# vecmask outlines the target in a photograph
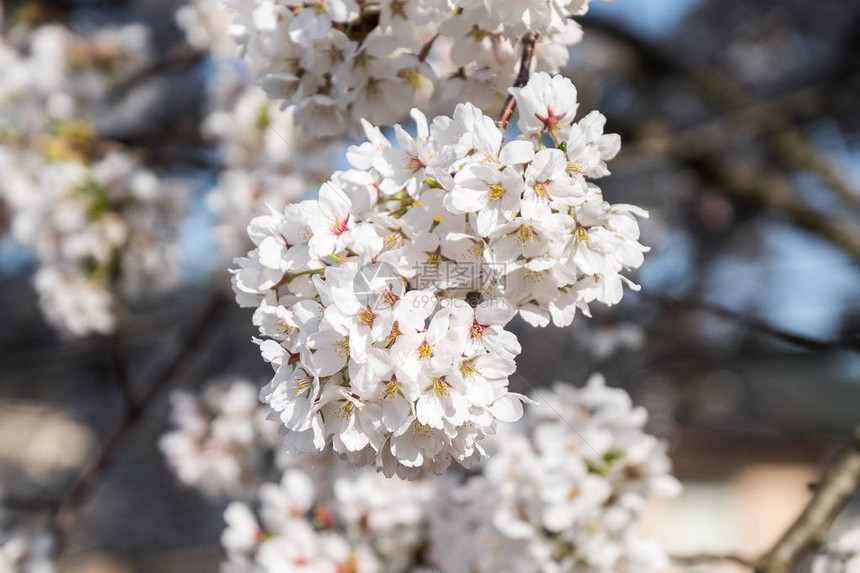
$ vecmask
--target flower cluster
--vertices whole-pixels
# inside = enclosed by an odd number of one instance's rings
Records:
[[[827,545],[824,551],[813,560],[812,573],[860,573],[860,529],[854,529],[845,533],[834,542]]]
[[[265,205],[278,209],[303,198],[327,176],[332,159],[332,143],[301,137],[294,124],[292,110],[280,110],[253,81],[244,61],[236,59],[236,45],[229,33],[230,13],[215,0],[196,0],[178,9],[176,21],[184,30],[187,42],[196,49],[208,52],[215,68],[207,87],[206,115],[201,126],[202,136],[218,150],[219,167],[217,181],[206,197],[213,216],[214,235],[224,259],[229,260],[248,249],[246,229],[249,220],[265,210]]]
[[[115,327],[116,295],[138,296],[146,292],[156,292],[174,284],[180,273],[176,240],[189,196],[187,187],[177,180],[164,178],[143,164],[140,157],[122,146],[101,141],[95,124],[100,103],[113,88],[151,61],[147,29],[135,25],[101,32],[90,38],[80,37],[60,25],[47,25],[23,33],[20,46],[0,45],[0,110],[0,169],[4,175],[0,184],[0,195],[9,213],[11,235],[33,251],[39,264],[34,281],[46,319],[63,331],[77,336],[109,332]]]
[[[601,376],[595,374],[581,390],[559,382],[552,391],[533,396],[547,403],[531,408],[527,417],[515,429],[497,436],[497,450],[481,474],[451,493],[432,516],[432,561],[438,563],[442,571],[533,571],[652,572],[664,570],[669,560],[660,546],[637,535],[636,528],[649,495],[669,496],[678,493],[679,484],[669,473],[671,466],[662,443],[642,431],[647,416],[643,409],[632,407],[629,396],[623,390],[607,388]]]
[[[40,147],[51,158],[66,158],[70,155],[77,156],[86,151],[85,144],[91,143],[92,125],[97,120],[104,95],[127,80],[152,63],[154,52],[148,28],[138,24],[102,29],[90,36],[83,36],[60,24],[49,24],[32,28],[21,23],[0,41],[0,100],[3,112],[0,116],[0,139],[3,143],[34,138],[32,145]]]
[[[0,533],[0,573],[52,573],[56,570],[53,560],[53,550],[54,544],[51,538],[46,534],[33,534],[20,531],[11,533]]]
[[[295,118],[302,129],[310,136],[326,137],[357,131],[360,118],[386,126],[403,117],[411,107],[443,106],[447,111],[455,102],[470,101],[483,107],[504,93],[517,72],[521,43],[526,32],[539,32],[533,69],[556,73],[568,60],[568,46],[581,40],[581,29],[570,17],[585,14],[590,0],[554,0],[547,2],[448,0],[385,0],[375,3],[335,0],[289,3],[260,0],[222,0],[223,5],[237,12],[231,29],[259,82],[271,98],[295,107]]]
[[[604,117],[594,111],[576,123],[576,91],[568,79],[538,73],[524,88],[513,90],[520,104],[522,138],[505,143],[501,129],[471,104],[458,104],[452,118],[439,116],[429,125],[420,111],[413,111],[418,133],[412,135],[396,125],[396,147],[373,125],[363,122],[369,141],[349,149],[347,156],[355,169],[336,173],[321,187],[318,200],[308,200],[254,219],[247,230],[256,247],[234,272],[233,283],[239,305],[256,307],[254,322],[267,340],[260,341],[261,351],[277,372],[261,396],[282,420],[293,448],[322,450],[328,445],[358,463],[373,464],[388,474],[414,475],[421,466],[441,473],[453,460],[469,465],[484,456],[479,441],[495,431],[496,421],[515,421],[521,414],[520,398],[507,392],[508,377],[513,373],[520,343],[503,327],[517,312],[532,325],[569,325],[577,309],[587,312],[592,300],[614,305],[622,296],[623,270],[640,266],[646,248],[638,243],[637,207],[607,204],[597,186],[587,180],[607,174],[605,162],[618,152],[618,136],[603,134]],[[544,136],[556,142],[558,147],[544,147]]]
[[[259,442],[256,459],[225,447],[223,455],[235,454],[236,463],[248,465],[247,475],[258,477],[256,501],[235,501],[226,508],[222,540],[227,558],[221,571],[232,573],[285,571],[424,572],[458,573],[464,571],[548,572],[585,569],[597,573],[634,573],[657,571],[667,562],[663,550],[634,531],[649,495],[672,495],[678,490],[662,443],[642,431],[646,413],[632,406],[629,396],[621,390],[606,387],[598,374],[582,389],[558,382],[554,389],[532,396],[547,402],[530,407],[523,422],[508,428],[493,439],[494,458],[467,477],[450,474],[411,481],[388,479],[368,468],[358,468],[333,456],[280,457],[276,460],[280,477],[268,477],[257,471],[259,460],[272,457],[274,443]],[[181,426],[208,425],[204,433],[212,436],[227,417],[201,419],[181,402],[175,400],[173,416]],[[237,408],[232,423],[245,428],[257,415],[249,408]],[[235,382],[231,387],[215,386],[222,397],[244,385]]]
[[[54,573],[56,569],[53,561],[55,545],[53,536],[44,529],[29,527],[19,519],[18,512],[8,510],[4,504],[4,491],[0,487],[0,573]]]
[[[211,89],[209,113],[202,126],[204,136],[216,145],[223,165],[214,188],[208,194],[207,201],[213,215],[215,237],[226,259],[246,251],[249,245],[246,230],[248,221],[265,210],[265,204],[277,210],[303,198],[310,192],[314,183],[319,184],[331,159],[330,146],[318,141],[299,137],[290,112],[279,110],[260,88],[247,82],[239,68],[221,63]]]
[[[266,483],[259,488],[259,508],[255,513],[248,505],[237,502],[230,504],[225,513],[226,528],[221,537],[228,559],[222,570],[230,573],[291,570],[335,573],[341,571],[392,573],[406,570],[414,561],[423,541],[424,506],[433,490],[428,482],[391,481],[373,472],[338,471],[336,467],[326,472],[293,468],[285,471],[280,484]]]
[[[235,380],[211,385],[201,397],[186,391],[177,391],[172,394],[172,418],[175,428],[161,438],[159,445],[169,465],[182,483],[200,490],[209,497],[251,498],[260,481],[262,470],[260,466],[261,452],[277,443],[277,426],[266,420],[268,409],[260,405],[257,397],[258,391],[255,385],[245,380]]]
[[[47,162],[28,152],[15,153],[0,149],[0,160],[5,176],[0,189],[14,215],[11,231],[15,238],[33,250],[40,265],[34,279],[43,313],[49,322],[65,332],[79,337],[93,332],[108,333],[115,327],[116,294],[135,296],[168,288],[180,278],[179,256],[176,238],[189,193],[184,183],[159,178],[132,155],[118,151],[87,164],[76,161]]]
[[[208,53],[217,58],[235,58],[237,50],[236,43],[229,32],[232,18],[231,13],[220,5],[220,0],[192,0],[180,6],[175,15],[177,24],[184,32],[187,43],[196,50]]]

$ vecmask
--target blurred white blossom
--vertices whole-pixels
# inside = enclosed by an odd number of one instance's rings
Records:
[[[256,386],[245,380],[215,383],[200,397],[185,391],[176,391],[171,395],[173,430],[161,437],[160,447],[169,465],[182,483],[196,488],[211,497],[251,498],[260,482],[263,451],[275,445],[278,433],[276,424],[266,420],[267,410],[258,403]]]
[[[522,38],[527,32],[540,32],[532,70],[556,72],[567,62],[567,47],[581,39],[581,29],[571,18],[586,13],[589,0],[539,2],[507,0],[489,2],[430,0],[386,0],[377,4],[358,3],[351,0],[329,0],[292,6],[260,0],[222,0],[223,5],[235,12],[231,33],[235,36],[258,81],[272,99],[295,108],[294,117],[303,131],[314,138],[356,133],[362,119],[377,125],[389,125],[403,118],[411,108],[448,110],[457,102],[470,101],[482,108],[501,99],[516,75]]]
[[[34,280],[42,310],[48,322],[72,336],[111,332],[114,327],[120,298],[135,297],[161,292],[175,285],[182,275],[177,242],[180,223],[186,215],[190,189],[180,180],[166,177],[145,165],[143,156],[118,144],[100,140],[94,122],[111,90],[151,63],[153,55],[148,29],[138,24],[102,30],[91,36],[82,36],[60,25],[50,24],[28,30],[14,43],[0,44],[0,137],[0,193],[9,217],[11,235],[34,252],[39,267]]]
[[[258,481],[256,499],[232,502],[224,513],[226,527],[221,538],[227,557],[222,572],[328,571],[381,572],[437,571],[444,573],[471,571],[534,572],[584,571],[606,573],[632,573],[664,571],[669,561],[662,547],[638,535],[637,526],[649,497],[677,495],[679,484],[671,475],[665,445],[642,430],[647,418],[623,390],[606,387],[601,375],[594,375],[582,389],[561,383],[531,396],[544,402],[530,406],[522,422],[507,427],[488,442],[494,456],[468,474],[425,475],[414,481],[386,478],[369,468],[358,468],[331,455],[279,457],[280,479]],[[254,467],[280,446],[259,442],[257,456],[235,458]],[[174,416],[187,414],[187,408],[180,402],[174,402]]]
[[[533,134],[507,143],[496,123],[471,104],[459,104],[452,117],[438,116],[430,125],[420,111],[414,110],[415,136],[395,125],[396,145],[369,122],[363,121],[368,141],[350,148],[346,156],[355,169],[337,172],[321,187],[318,200],[307,200],[253,219],[247,233],[256,246],[234,271],[233,284],[239,305],[256,307],[254,321],[265,340],[258,341],[263,355],[277,372],[262,394],[287,430],[289,447],[298,451],[332,449],[359,464],[372,464],[389,475],[413,476],[420,467],[442,472],[454,460],[469,467],[485,455],[480,443],[502,421],[516,421],[521,415],[520,397],[506,391],[521,345],[504,327],[518,312],[530,325],[570,325],[578,308],[587,315],[590,302],[618,303],[624,282],[637,289],[622,273],[641,264],[646,247],[640,245],[637,218],[647,213],[631,205],[610,205],[589,179],[606,175],[605,162],[618,152],[618,136],[604,135],[600,113],[540,128]],[[569,80],[553,81],[554,94],[532,88],[550,83],[547,74],[537,74],[524,89],[536,92],[530,105],[541,114],[559,99],[575,111],[575,90]],[[544,132],[559,142],[556,148],[543,146]]]
[[[827,544],[822,553],[815,558],[812,569],[813,573],[860,573],[860,529],[854,529],[844,533],[835,541]]]

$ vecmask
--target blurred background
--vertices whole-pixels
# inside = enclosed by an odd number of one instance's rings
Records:
[[[578,86],[582,110],[599,109],[608,117],[607,130],[622,134],[622,150],[601,185],[610,202],[639,204],[650,211],[642,242],[653,247],[637,277],[643,292],[626,294],[621,304],[563,330],[513,326],[524,347],[511,386],[525,392],[559,380],[581,385],[592,371],[603,371],[610,385],[623,387],[650,412],[650,431],[668,441],[676,473],[686,487],[681,497],[652,508],[645,527],[673,553],[730,552],[753,554],[767,547],[803,507],[820,466],[853,432],[860,418],[860,95],[860,1],[692,0],[619,0],[595,4],[583,22],[585,40],[573,48],[566,72]],[[133,386],[169,363],[182,332],[201,327],[172,386],[195,389],[231,373],[263,382],[269,371],[250,339],[255,333],[247,312],[228,302],[213,320],[198,324],[214,292],[229,293],[228,258],[218,251],[209,194],[222,168],[219,149],[201,128],[211,105],[212,58],[190,46],[174,15],[183,3],[169,0],[3,2],[5,30],[19,18],[60,19],[84,30],[141,22],[151,29],[155,55],[98,107],[98,136],[146,150],[161,176],[182,178],[190,183],[192,198],[178,237],[183,287],[132,304],[123,330]],[[42,318],[31,282],[36,265],[32,252],[6,232],[8,222],[0,222],[0,485],[11,511],[48,516],[123,416],[123,396],[117,391],[114,342],[107,336],[71,338],[57,334]],[[165,466],[156,441],[168,425],[166,393],[160,393],[130,432],[84,507],[59,569],[84,572],[205,572],[217,569],[223,508],[178,485]],[[844,514],[837,527],[856,523],[860,505]],[[346,147],[324,151],[340,166]],[[296,195],[316,191],[310,184]]]

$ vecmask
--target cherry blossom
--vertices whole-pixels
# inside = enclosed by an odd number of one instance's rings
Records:
[[[466,100],[485,107],[504,94],[516,75],[522,37],[529,32],[539,32],[533,65],[534,71],[558,72],[568,59],[567,47],[581,40],[581,30],[572,17],[585,15],[589,0],[557,1],[541,4],[514,0],[441,2],[437,0],[388,1],[371,5],[342,0],[332,0],[288,6],[261,0],[222,0],[222,4],[235,14],[231,30],[257,80],[271,98],[295,109],[294,115],[300,128],[311,137],[331,137],[345,132],[355,134],[362,119],[387,126],[403,118],[411,108],[448,111],[454,104]],[[199,8],[183,13],[181,21],[194,25],[193,42],[209,37],[209,27]],[[406,170],[398,170],[397,177],[409,178]]]
[[[637,216],[647,215],[638,207],[608,204],[588,174],[605,175],[601,162],[613,156],[618,138],[603,134],[600,114],[587,116],[596,126],[575,123],[575,103],[564,108],[574,87],[539,73],[523,88],[537,110],[555,105],[570,117],[554,126],[552,134],[563,148],[545,148],[539,132],[507,142],[493,121],[470,103],[457,106],[452,117],[440,116],[429,122],[415,109],[416,135],[395,126],[396,144],[369,122],[363,122],[368,141],[350,148],[347,157],[355,169],[338,172],[319,188],[318,197],[253,219],[247,231],[256,248],[238,261],[232,280],[239,304],[256,308],[254,322],[266,340],[259,341],[262,354],[276,372],[261,396],[286,427],[290,451],[331,449],[357,463],[373,465],[387,474],[414,477],[422,468],[442,472],[453,460],[469,467],[486,455],[481,440],[497,431],[497,423],[515,421],[521,413],[521,398],[506,389],[521,347],[504,326],[517,314],[533,325],[570,325],[578,308],[587,315],[590,302],[617,303],[627,278],[621,273],[640,266],[647,248],[638,243]]]
[[[860,568],[860,529],[852,529],[844,533],[835,540],[827,544],[824,549],[814,560],[812,566],[813,573],[856,573]]]

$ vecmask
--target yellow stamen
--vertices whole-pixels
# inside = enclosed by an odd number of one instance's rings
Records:
[[[433,436],[433,429],[429,426],[416,421],[413,432],[416,437],[428,438]]]
[[[338,356],[345,359],[349,359],[349,338],[348,336],[344,338],[337,341],[335,345],[335,351]]]
[[[462,362],[460,368],[461,375],[465,378],[470,378],[476,375],[480,375],[481,373],[480,369],[475,365],[475,359],[473,358]]]
[[[390,381],[390,382],[386,384],[380,392],[380,398],[384,401],[390,401],[394,400],[399,391],[401,386],[399,382],[395,379]]]
[[[502,185],[498,184],[494,184],[488,186],[488,197],[491,201],[500,199],[506,192],[506,189]]]
[[[356,315],[361,323],[369,327],[372,327],[376,314],[368,307],[364,308]]]
[[[449,386],[447,384],[444,377],[433,377],[432,379],[433,383],[432,388],[435,395],[440,398],[448,397],[450,394]]]
[[[424,168],[425,164],[418,158],[411,155],[407,164],[407,168],[411,171],[414,172]]]
[[[340,417],[347,419],[352,416],[355,409],[355,404],[348,400],[343,403],[343,405],[337,410],[336,414]]]
[[[474,322],[470,330],[470,334],[471,338],[481,339],[483,335],[485,330],[484,326],[481,325],[476,322]]]
[[[433,348],[425,341],[418,347],[417,351],[419,360],[424,360],[433,357]]]
[[[544,275],[544,271],[533,271],[527,269],[524,274],[524,278],[533,282],[538,282],[542,279]]]
[[[523,225],[518,230],[517,234],[522,246],[533,243],[535,239],[537,234],[535,230],[532,226],[528,225]]]
[[[304,377],[297,376],[293,376],[290,381],[293,385],[294,391],[294,397],[298,397],[298,396],[307,392],[311,386],[312,382],[312,379]]]

